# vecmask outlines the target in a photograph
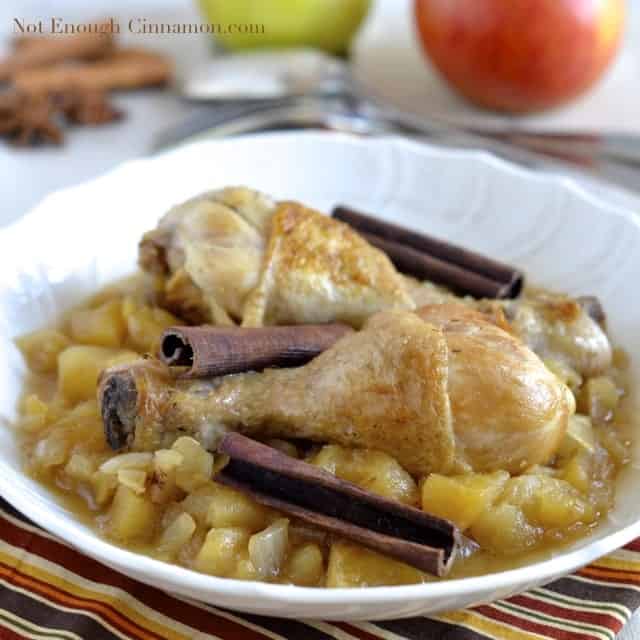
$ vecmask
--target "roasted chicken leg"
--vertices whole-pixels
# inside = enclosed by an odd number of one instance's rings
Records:
[[[359,332],[348,335],[304,367],[234,375],[207,381],[173,381],[158,362],[147,360],[135,365],[104,371],[98,391],[107,437],[114,449],[127,445],[139,450],[153,450],[168,444],[185,431],[212,449],[226,429],[260,437],[308,438],[317,441],[381,450],[394,456],[405,468],[416,475],[460,469],[521,471],[530,465],[547,461],[559,444],[573,409],[573,396],[523,343],[462,305],[429,306],[417,312],[385,312],[374,315]]]
[[[482,312],[487,319],[518,337],[543,360],[555,360],[568,366],[581,376],[590,377],[602,373],[610,366],[612,359],[612,346],[603,328],[604,315],[597,299],[589,297],[575,298],[536,289],[528,290],[516,300],[474,300],[470,298],[462,299],[431,283],[419,283],[407,277],[407,285],[416,306],[457,302]]]
[[[174,208],[161,220],[157,228],[144,236],[140,245],[140,265],[145,270],[164,277],[165,304],[180,316],[194,323],[230,324],[236,322],[252,327],[276,324],[320,323],[338,321],[360,327],[370,314],[385,309],[413,309],[414,305],[404,281],[384,253],[373,247],[347,225],[293,202],[276,203],[263,194],[243,188],[229,188],[200,196]]]

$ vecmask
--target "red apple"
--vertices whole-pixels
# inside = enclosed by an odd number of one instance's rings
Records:
[[[469,99],[485,107],[512,112],[526,112],[557,106],[583,93],[600,78],[617,51],[624,25],[624,0],[415,0],[415,19],[425,51],[452,86]]]

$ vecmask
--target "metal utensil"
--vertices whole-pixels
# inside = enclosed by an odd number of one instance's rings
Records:
[[[156,138],[154,148],[158,150],[198,135],[217,136],[234,135],[278,129],[307,128],[329,129],[366,135],[393,134],[424,138],[445,146],[485,150],[522,165],[587,174],[640,192],[640,138],[634,136],[587,133],[571,134],[522,131],[517,129],[479,129],[450,122],[443,118],[415,116],[378,102],[369,97],[372,91],[352,77],[346,64],[319,52],[300,50],[296,51],[233,55],[214,59],[188,79],[183,88],[184,95],[210,106],[183,123],[163,132]],[[261,78],[256,85],[249,83],[250,78]]]
[[[561,146],[547,148],[543,151],[513,144],[510,140],[503,141],[497,136],[491,137],[457,128],[442,122],[416,117],[391,108],[377,105],[371,101],[345,97],[303,97],[299,98],[287,98],[276,101],[212,105],[196,119],[192,119],[164,131],[155,139],[154,149],[158,151],[191,140],[207,137],[222,137],[279,130],[302,129],[330,130],[361,135],[398,135],[430,142],[442,146],[487,151],[511,162],[535,169],[575,175],[614,184],[640,192],[640,166],[595,155],[573,153]]]

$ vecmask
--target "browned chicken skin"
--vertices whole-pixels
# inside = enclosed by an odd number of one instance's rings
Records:
[[[372,314],[383,309],[413,309],[414,305],[403,280],[384,253],[374,248],[348,226],[295,202],[276,203],[263,194],[243,188],[228,188],[199,196],[173,208],[160,222],[156,229],[145,234],[140,245],[140,265],[144,270],[165,276],[165,304],[180,316],[194,323],[230,324],[236,322],[249,326],[340,321],[359,327]]]
[[[553,358],[566,364],[582,376],[595,376],[604,371],[610,366],[612,359],[612,349],[609,339],[596,319],[592,318],[588,312],[588,308],[578,300],[559,295],[542,292],[534,292],[521,301],[511,301],[502,305],[515,333],[534,351],[543,358]]]
[[[166,214],[156,229],[145,234],[140,244],[140,264],[144,270],[161,275],[164,280],[164,303],[170,310],[191,323],[235,324],[254,326],[342,321],[359,328],[371,314],[388,309],[413,309],[426,304],[461,301],[442,288],[399,275],[386,257],[347,226],[297,203],[289,202],[277,203],[265,194],[238,186],[206,193],[175,207]],[[511,301],[462,300],[466,304],[483,311],[501,327],[507,327],[541,357],[559,360],[584,376],[596,375],[607,368],[611,361],[611,347],[604,331],[577,300],[562,296],[528,290],[521,298]]]
[[[443,289],[430,283],[419,283],[407,277],[407,286],[417,307],[433,304],[459,303],[482,312],[487,319],[518,337],[541,358],[555,360],[568,366],[581,376],[590,377],[602,373],[610,366],[612,359],[612,347],[602,325],[603,319],[597,300],[592,298],[575,298],[536,289],[528,290],[516,300],[475,300],[471,298],[460,299]]]
[[[113,445],[129,443],[136,449],[150,450],[163,446],[186,431],[211,448],[226,429],[260,437],[308,438],[312,440],[380,450],[391,454],[408,470],[417,475],[466,468],[480,470],[505,469],[516,473],[533,464],[545,462],[554,453],[574,409],[571,394],[526,346],[473,311],[461,305],[438,305],[421,309],[419,315],[408,312],[386,312],[374,315],[361,331],[345,337],[304,367],[234,375],[210,381],[172,382],[158,364],[148,360],[136,366],[107,371],[103,376],[99,393],[108,436]]]
[[[480,313],[461,304],[448,303],[425,306],[416,312],[419,316],[443,331],[448,347],[448,391],[451,405],[458,460],[470,464],[475,471],[504,469],[514,472],[522,471],[526,466],[547,461],[556,450],[564,434],[568,419],[575,409],[573,397],[568,388],[559,382],[534,353],[518,339],[495,325]]]

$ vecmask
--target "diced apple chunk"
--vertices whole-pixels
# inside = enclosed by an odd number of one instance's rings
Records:
[[[415,505],[419,500],[419,494],[415,481],[400,465],[395,459],[383,452],[363,449],[350,449],[335,445],[326,445],[318,452],[310,462],[341,478],[379,495],[408,504]]]
[[[317,544],[309,543],[295,549],[290,553],[285,570],[286,577],[294,584],[302,586],[321,586],[324,576],[324,566],[322,553]]]
[[[630,457],[629,445],[621,435],[615,431],[615,427],[603,426],[599,434],[599,438],[602,445],[606,450],[613,462],[619,467],[629,461]]]
[[[260,505],[245,495],[233,489],[220,485],[215,485],[217,490],[215,497],[210,504],[207,516],[207,524],[214,528],[239,527],[255,532],[265,527],[267,523],[268,512],[266,508]]]
[[[31,433],[37,432],[41,430],[46,426],[49,416],[49,405],[44,402],[35,394],[30,394],[22,399],[20,408],[21,414],[18,426],[20,430]]]
[[[592,460],[591,456],[588,452],[582,451],[577,453],[566,463],[562,469],[561,474],[562,479],[568,482],[580,492],[584,495],[588,494],[592,480]]]
[[[109,513],[107,531],[110,536],[120,541],[125,542],[136,540],[148,540],[153,536],[157,518],[156,506],[143,496],[138,495],[128,487],[120,484],[117,489]]]
[[[92,475],[91,482],[93,489],[93,494],[95,502],[100,506],[106,505],[113,497],[118,486],[117,475],[104,473],[98,470]]]
[[[163,532],[158,543],[158,551],[171,556],[178,552],[181,548],[189,542],[196,528],[196,524],[192,517],[187,513],[183,512],[175,518]]]
[[[176,470],[178,466],[182,463],[184,457],[179,451],[170,449],[161,449],[154,453],[153,461],[154,471],[157,473],[168,473]]]
[[[149,307],[129,297],[124,300],[122,308],[128,334],[128,341],[135,350],[141,353],[157,353],[163,331],[170,326],[179,324],[177,318],[165,310],[155,307]]]
[[[575,489],[566,483],[574,491],[554,490],[541,493],[537,502],[535,516],[533,520],[538,524],[546,529],[559,529],[564,530],[578,523],[589,524],[594,521],[596,516],[590,504],[574,493]]]
[[[70,322],[72,338],[79,343],[107,347],[120,347],[126,336],[126,324],[122,312],[120,300],[111,300],[96,308],[75,310],[71,315]]]
[[[195,439],[185,436],[177,439],[173,445],[172,449],[179,452],[183,457],[182,461],[176,468],[176,485],[185,491],[189,492],[210,481],[213,470],[213,456],[202,447]]]
[[[509,478],[509,474],[505,471],[499,471],[489,474],[474,473],[462,476],[447,477],[439,474],[432,474],[425,479],[422,488],[422,509],[426,512],[451,520],[462,530],[469,528],[475,521],[499,496]]]
[[[422,572],[408,565],[359,546],[344,542],[335,542],[331,547],[329,558],[326,581],[326,586],[335,588],[346,587],[388,586],[421,583],[429,579]]]
[[[593,420],[597,422],[601,422],[609,420],[612,416],[619,403],[620,394],[615,384],[611,378],[603,376],[588,379],[582,388],[578,400],[578,407],[581,413],[589,414]]]
[[[135,352],[96,346],[74,345],[61,352],[58,357],[58,389],[67,402],[75,403],[95,397],[98,378],[100,373],[109,366],[131,362],[140,358]]]
[[[258,572],[254,566],[251,560],[246,552],[241,551],[239,555],[235,570],[231,575],[234,579],[243,580],[259,581],[261,578]]]
[[[470,530],[472,538],[484,549],[495,553],[510,554],[520,553],[534,546],[542,532],[527,522],[523,512],[520,508],[512,504],[501,503],[495,506],[481,514],[476,520]]]
[[[92,459],[85,455],[79,453],[75,453],[71,455],[64,469],[66,475],[79,482],[89,483],[92,479],[95,469],[95,465]]]
[[[595,516],[593,510],[589,504],[571,484],[562,479],[539,475],[523,475],[508,482],[502,497],[503,502],[519,507],[532,525],[542,527],[546,529],[564,529],[579,522],[588,523],[592,522]]]
[[[144,471],[136,469],[120,469],[117,473],[118,482],[132,490],[135,494],[139,495],[144,494],[146,489],[147,473]]]
[[[69,448],[69,442],[54,431],[45,438],[38,441],[33,452],[33,462],[38,466],[45,469],[62,465],[66,462]]]
[[[208,515],[210,507],[218,495],[218,487],[211,482],[202,486],[191,492],[181,501],[180,506],[194,518],[199,525],[205,525]]]
[[[26,360],[28,365],[31,370],[39,373],[50,373],[56,370],[59,354],[71,345],[71,341],[62,333],[58,331],[49,329],[45,329],[27,334],[17,338],[15,342]]]
[[[569,418],[568,427],[563,441],[558,451],[560,457],[567,458],[582,450],[591,454],[595,451],[596,440],[591,420],[588,416],[576,414]]]
[[[239,528],[221,528],[219,529],[211,529],[208,533],[203,544],[194,561],[195,568],[200,571],[221,577],[228,576],[235,572],[241,552],[246,552],[249,538],[249,532]]]

